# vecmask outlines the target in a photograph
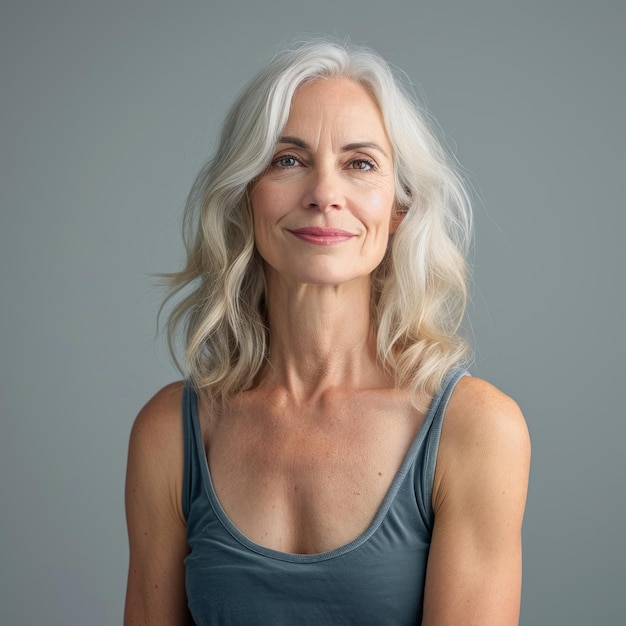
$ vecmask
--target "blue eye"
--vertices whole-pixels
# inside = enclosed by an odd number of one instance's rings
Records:
[[[300,162],[294,157],[289,155],[285,155],[278,158],[273,161],[273,164],[284,168],[288,168],[296,166]]]

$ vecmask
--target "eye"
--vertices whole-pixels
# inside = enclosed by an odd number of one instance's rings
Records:
[[[295,166],[299,164],[299,162],[297,158],[291,155],[283,155],[273,160],[272,165],[283,168],[290,168]]]
[[[350,169],[361,171],[370,171],[375,169],[376,165],[373,161],[366,159],[354,159],[350,164]]]

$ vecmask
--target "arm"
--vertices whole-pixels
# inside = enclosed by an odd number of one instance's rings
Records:
[[[506,626],[518,624],[521,586],[521,529],[526,497],[530,457],[530,445],[527,428],[520,410],[512,400],[484,381],[466,377],[458,383],[446,412],[438,457],[433,494],[435,521],[426,577],[423,626],[465,625]]]
[[[124,621],[125,625],[175,626],[191,623],[188,613],[184,584],[184,559],[188,551],[186,540],[186,525],[182,510],[181,499],[183,463],[182,419],[181,415],[182,383],[176,383],[161,390],[139,413],[131,433],[126,482],[126,509],[130,554]]]

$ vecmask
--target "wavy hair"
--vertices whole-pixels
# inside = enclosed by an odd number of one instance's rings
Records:
[[[404,217],[390,241],[384,259],[372,276],[372,313],[379,361],[398,387],[411,390],[414,403],[436,392],[449,368],[465,359],[468,344],[458,333],[468,297],[466,256],[471,238],[471,210],[463,184],[408,88],[380,56],[370,49],[317,40],[280,52],[245,88],[227,115],[215,155],[199,174],[187,200],[182,230],[188,259],[180,272],[164,275],[170,288],[166,301],[177,295],[182,296],[167,318],[168,345],[180,370],[208,400],[221,403],[251,386],[267,356],[268,342],[263,263],[255,247],[248,187],[269,165],[278,139],[287,120],[293,94],[302,83],[340,75],[361,84],[379,105],[393,150],[396,203]],[[179,327],[184,328],[185,346],[184,368],[177,360],[174,345]]]

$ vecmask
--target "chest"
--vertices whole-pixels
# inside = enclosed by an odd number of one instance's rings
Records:
[[[240,532],[259,545],[281,551],[303,554],[325,552],[346,544],[364,532],[372,521],[392,483],[421,424],[421,418],[399,398],[343,398],[332,403],[332,409],[316,407],[296,416],[290,414],[291,407],[254,403],[254,408],[243,405],[207,433],[205,444],[210,472],[216,494],[225,513]]]

